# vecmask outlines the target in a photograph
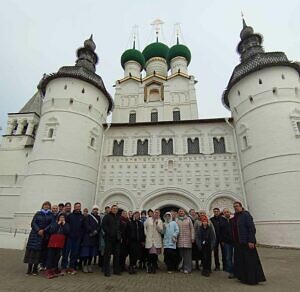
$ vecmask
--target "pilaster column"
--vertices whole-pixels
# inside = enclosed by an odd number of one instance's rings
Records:
[[[34,121],[28,121],[28,125],[26,133],[26,135],[32,136],[34,127],[35,125]]]

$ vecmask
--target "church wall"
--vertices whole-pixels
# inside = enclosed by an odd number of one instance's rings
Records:
[[[111,127],[105,137],[101,172],[97,200],[101,208],[114,203],[127,210],[147,208],[160,208],[166,205],[178,205],[187,209],[193,208],[202,209],[210,212],[213,206],[232,208],[233,200],[243,201],[243,197],[241,183],[231,128],[225,123],[200,124],[195,123],[184,125],[180,124],[124,127]],[[199,137],[201,154],[187,154],[187,139],[191,137]],[[174,155],[161,155],[161,142],[162,138],[172,138],[174,142]],[[222,154],[213,154],[213,137],[221,137],[225,137],[226,153]],[[149,139],[149,155],[137,155],[137,139]],[[124,140],[124,156],[112,156],[113,140]]]
[[[0,153],[0,228],[9,228],[14,227],[14,216],[20,199],[24,178],[27,172],[27,166],[28,160],[31,154],[32,148],[23,149],[18,149],[8,150],[1,148]]]
[[[149,80],[144,80],[143,83],[130,79],[116,84],[115,105],[112,117],[112,123],[129,123],[129,114],[132,112],[136,112],[136,122],[147,122],[151,121],[151,112],[155,109],[158,113],[158,121],[168,121],[173,120],[173,109],[180,109],[180,116],[181,120],[189,120],[198,118],[196,95],[194,85],[194,79],[192,75],[189,79],[181,76],[176,76],[166,81],[156,77],[149,78]],[[160,100],[154,101],[145,100],[145,88],[150,85],[155,81],[163,84],[163,93]]]

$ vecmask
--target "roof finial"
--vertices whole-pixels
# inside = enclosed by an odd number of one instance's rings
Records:
[[[93,51],[95,51],[96,47],[96,46],[93,40],[93,34],[91,34],[90,38],[84,41],[84,47]]]
[[[162,30],[162,26],[164,23],[162,20],[158,19],[155,20],[150,24],[154,27],[156,36],[156,42],[158,42],[159,36],[160,31]]]
[[[246,28],[247,26],[247,25],[245,21],[243,11],[241,11],[241,15],[243,23],[243,28]]]
[[[138,25],[134,25],[133,28],[133,49],[135,49],[136,41],[138,37]]]
[[[181,32],[181,30],[180,23],[178,22],[174,24],[176,32],[176,43],[179,44],[179,36]]]

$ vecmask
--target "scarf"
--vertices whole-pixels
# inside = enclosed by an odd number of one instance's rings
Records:
[[[45,209],[41,209],[40,212],[45,215],[51,214],[51,210],[50,209],[46,210]]]

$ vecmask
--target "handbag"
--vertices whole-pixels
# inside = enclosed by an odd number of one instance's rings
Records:
[[[48,248],[63,248],[65,244],[65,242],[66,236],[63,234],[52,234],[50,237],[48,244]]]

